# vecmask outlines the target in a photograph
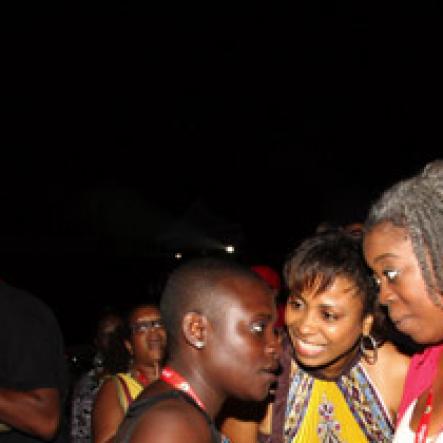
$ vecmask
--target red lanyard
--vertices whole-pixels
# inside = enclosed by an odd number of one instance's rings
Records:
[[[144,387],[151,383],[150,382],[148,378],[141,372],[137,370],[135,374],[135,377],[138,382]]]
[[[201,409],[206,410],[205,406],[198,396],[187,381],[177,372],[173,369],[169,367],[163,367],[160,378],[163,381],[174,387],[174,388],[186,393],[188,395],[199,405]]]
[[[429,425],[432,409],[432,393],[433,392],[429,391],[426,401],[425,409],[420,419],[415,439],[415,443],[424,443],[426,442],[429,429]]]

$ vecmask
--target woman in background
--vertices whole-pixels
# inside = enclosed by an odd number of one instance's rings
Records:
[[[92,362],[93,367],[81,376],[74,386],[71,400],[70,423],[70,439],[71,443],[88,443],[92,442],[91,419],[92,410],[95,398],[100,387],[106,377],[114,373],[124,370],[127,366],[126,352],[119,347],[114,346],[118,332],[121,328],[123,321],[120,315],[112,310],[106,310],[100,316],[97,323],[94,339],[95,354]]]
[[[124,337],[122,341],[130,358],[128,371],[115,374],[104,382],[97,395],[93,410],[93,420],[92,418],[94,443],[109,443],[113,441],[117,430],[130,404],[146,386],[159,378],[162,363],[165,355],[166,339],[166,333],[158,307],[149,304],[138,306],[132,309],[127,317],[123,332]]]

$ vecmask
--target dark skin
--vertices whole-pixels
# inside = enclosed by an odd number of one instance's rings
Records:
[[[211,433],[205,418],[192,406],[182,399],[171,399],[160,402],[149,410],[142,419],[140,423],[136,428],[131,439],[132,442],[146,442],[170,443],[180,441],[187,441],[199,443],[211,443]],[[149,395],[153,395],[170,390],[169,385],[159,382],[158,389],[151,389]]]
[[[160,364],[164,356],[164,352],[166,341],[166,333],[163,327],[144,329],[131,334],[131,339],[125,342],[126,347],[133,357],[133,362],[130,372],[135,379],[138,374],[142,374],[145,378],[151,382],[158,379],[159,374]],[[99,391],[94,404],[92,421],[93,425],[94,443],[109,443],[113,442],[116,432],[125,415],[125,411],[122,409],[114,381],[109,379],[104,382]],[[150,306],[144,306],[135,310],[131,316],[130,321],[131,325],[138,324],[144,321],[151,321],[160,320],[161,316],[159,311],[156,307]]]
[[[316,292],[315,287],[303,290],[299,293],[290,293],[286,309],[285,323],[299,363],[303,364],[313,373],[329,379],[336,378],[357,352],[355,345],[362,333],[369,334],[373,320],[372,314],[363,315],[363,303],[356,290],[353,281],[343,276],[338,276],[329,288],[320,293]],[[408,363],[408,358],[399,353],[392,344],[386,343],[378,349],[378,358],[376,364],[369,364],[363,358],[361,363],[378,389],[393,420],[399,405]],[[273,413],[270,406],[267,417],[260,423],[252,421],[242,421],[231,418],[223,424],[223,430],[236,443],[256,443],[259,425],[263,434],[271,433],[270,422]]]
[[[60,398],[58,390],[53,388],[42,388],[29,391],[17,391],[9,389],[0,388],[0,422],[23,432],[40,438],[44,440],[51,440],[55,435],[58,429],[60,417]]]
[[[419,264],[414,252],[411,240],[406,229],[395,226],[387,221],[377,225],[365,235],[364,244],[365,257],[368,264],[373,270],[380,287],[379,299],[381,303],[388,307],[389,314],[398,329],[410,336],[416,342],[422,344],[435,344],[443,342],[443,309],[432,300],[421,272]],[[428,437],[432,437],[441,432],[443,420],[443,356],[442,354],[431,388],[433,392],[433,408],[430,420]],[[419,422],[425,408],[426,399],[429,389],[419,397],[415,406],[409,426],[413,431],[417,430]]]
[[[278,342],[273,330],[275,316],[274,295],[262,282],[242,277],[232,277],[219,283],[216,289],[217,306],[203,307],[198,312],[189,312],[183,317],[178,345],[167,365],[179,372],[187,381],[205,406],[206,411],[213,420],[227,397],[234,396],[247,400],[263,400],[276,376],[270,373],[277,367]],[[198,410],[183,399],[179,398],[162,401],[147,410],[137,423],[131,438],[131,443],[175,443],[179,441],[187,441],[195,443],[211,443],[210,429],[204,417]],[[170,385],[160,380],[151,385],[141,394],[141,398],[152,396],[173,389]]]

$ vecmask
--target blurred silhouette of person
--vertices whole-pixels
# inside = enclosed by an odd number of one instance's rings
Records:
[[[63,405],[67,389],[67,367],[65,359],[63,338],[57,321],[53,313],[42,301],[25,291],[0,282],[0,347],[1,351],[0,364],[0,443],[34,443],[53,440],[61,441],[65,436],[61,431],[63,415]]]
[[[175,269],[170,276],[161,297],[160,307],[168,335],[168,358],[159,380],[150,385],[130,407],[116,437],[116,443],[174,443],[181,442],[204,443],[219,443],[224,440],[214,424],[214,419],[227,397],[234,397],[259,401],[265,398],[274,379],[277,366],[278,340],[274,332],[275,312],[274,292],[255,272],[232,261],[209,258],[191,260]]]
[[[72,443],[90,443],[92,439],[91,428],[91,419],[92,409],[96,394],[106,376],[126,369],[127,361],[125,352],[120,347],[115,345],[119,338],[123,322],[121,316],[113,310],[108,308],[99,316],[93,341],[95,349],[92,368],[80,377],[74,386],[71,402],[71,411],[70,438]]]
[[[127,350],[128,360],[127,369],[123,372],[118,372],[107,379],[98,391],[93,408],[93,416],[92,420],[94,443],[109,443],[113,441],[116,432],[129,406],[146,386],[158,379],[165,354],[166,342],[166,333],[158,306],[150,304],[143,304],[132,308],[127,315],[123,327],[122,342]]]

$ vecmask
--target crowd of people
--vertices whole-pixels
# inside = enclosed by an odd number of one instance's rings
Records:
[[[95,353],[91,368],[71,384],[68,380],[62,333],[52,311],[33,295],[0,282],[0,436],[0,443],[36,443],[44,441],[83,443],[216,443],[383,442],[418,443],[443,442],[443,161],[436,159],[412,177],[403,179],[385,191],[369,209],[366,221],[342,227],[320,226],[311,236],[300,242],[286,259],[281,270],[212,257],[198,258],[184,262],[171,272],[162,291],[159,306],[147,304],[133,306],[127,313],[105,312],[98,320],[94,339]]]

